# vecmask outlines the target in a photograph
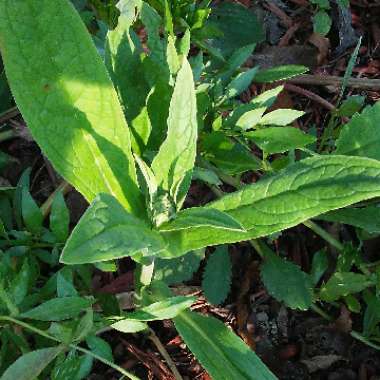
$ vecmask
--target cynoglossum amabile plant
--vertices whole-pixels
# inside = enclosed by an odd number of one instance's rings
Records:
[[[183,209],[183,203],[190,186],[197,148],[197,105],[192,71],[185,54],[178,56],[177,66],[172,59],[168,71],[171,79],[170,100],[165,138],[150,164],[142,156],[134,158],[131,146],[131,136],[117,95],[106,69],[77,13],[68,1],[29,0],[21,1],[0,0],[0,47],[10,85],[16,101],[36,141],[59,173],[87,198],[91,204],[72,233],[62,254],[61,261],[67,264],[95,263],[129,256],[142,265],[144,277],[143,285],[149,285],[154,269],[154,260],[176,258],[190,251],[208,246],[254,239],[289,228],[326,212],[380,195],[380,162],[369,158],[345,156],[317,156],[300,161],[279,172],[262,179],[203,207]],[[144,322],[135,331],[145,327],[144,323],[153,319],[173,318],[180,334],[214,379],[274,379],[273,375],[239,339],[219,322],[182,310],[190,304],[180,299],[172,300],[162,284],[153,283],[151,288],[158,287],[155,299],[125,320],[126,328],[117,327],[122,331],[131,331],[130,323]],[[219,367],[221,362],[225,363],[223,370]]]

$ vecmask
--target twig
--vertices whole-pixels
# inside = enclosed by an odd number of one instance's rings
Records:
[[[44,218],[46,218],[50,212],[53,201],[57,193],[61,191],[64,195],[68,193],[71,188],[71,185],[65,181],[64,180],[48,198],[43,204],[41,207],[41,211],[43,215]]]
[[[160,340],[152,329],[149,329],[150,333],[149,335],[149,339],[153,342],[162,356],[165,360],[173,374],[176,380],[183,380],[183,378],[179,372],[178,371],[175,364],[171,358],[165,347],[163,345]]]
[[[343,77],[326,75],[315,75],[305,74],[290,79],[286,82],[290,83],[308,85],[323,86],[327,86],[331,85],[340,87],[343,83]],[[346,85],[348,87],[366,90],[380,90],[380,79],[358,78],[349,78]]]
[[[332,104],[318,95],[310,91],[294,85],[290,83],[285,83],[284,88],[289,91],[292,92],[302,95],[318,103],[322,106],[330,111],[332,111],[336,109]]]
[[[336,248],[339,252],[344,250],[344,246],[330,234],[322,228],[310,220],[307,221],[303,222],[304,225],[310,229],[315,233],[321,237],[332,246]]]
[[[20,112],[17,107],[14,107],[0,114],[0,124],[1,124],[16,116],[20,114]]]
[[[291,18],[282,10],[272,2],[268,1],[266,1],[264,5],[265,8],[269,10],[277,16],[287,28],[290,28],[293,24],[293,22]]]

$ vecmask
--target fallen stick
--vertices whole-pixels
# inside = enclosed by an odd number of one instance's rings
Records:
[[[326,75],[316,75],[304,74],[287,80],[289,83],[306,85],[325,86],[333,85],[337,86],[341,86],[343,82],[343,77],[334,76]],[[366,90],[380,90],[380,79],[358,78],[349,78],[347,81],[347,87]]]

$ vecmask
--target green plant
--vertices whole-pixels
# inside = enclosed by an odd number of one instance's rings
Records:
[[[318,9],[316,13],[313,18],[314,31],[319,34],[323,36],[327,35],[330,31],[332,25],[332,21],[330,15],[326,12],[331,9],[331,4],[330,0],[311,0],[311,3],[317,5]],[[339,7],[349,7],[349,0],[338,0],[337,3]]]
[[[0,0],[0,45],[8,79],[15,99],[36,141],[59,173],[92,203],[65,244],[60,260],[68,271],[129,256],[137,263],[140,274],[136,283],[137,307],[135,312],[103,315],[95,333],[108,326],[126,333],[147,330],[147,321],[171,318],[186,343],[214,379],[275,379],[273,375],[247,346],[219,321],[187,311],[194,299],[190,297],[174,297],[165,282],[165,269],[182,258],[192,272],[198,265],[202,254],[194,253],[206,247],[249,240],[264,260],[262,279],[271,294],[294,308],[307,309],[313,305],[315,294],[313,289],[323,272],[323,261],[315,264],[312,277],[277,256],[259,239],[303,223],[346,252],[337,273],[316,293],[321,300],[334,300],[373,286],[376,278],[355,257],[352,250],[339,244],[309,219],[356,203],[380,196],[380,162],[372,158],[340,155],[318,155],[295,162],[294,151],[316,142],[312,136],[288,129],[287,125],[303,114],[292,110],[266,112],[282,88],[268,91],[244,105],[236,102],[236,98],[252,81],[263,82],[286,78],[306,70],[302,67],[291,67],[261,71],[257,68],[236,73],[253,49],[252,44],[226,56],[211,55],[211,68],[204,71],[202,54],[191,58],[192,68],[187,59],[190,47],[189,31],[175,41],[170,24],[164,38],[159,35],[163,19],[154,8],[141,1],[119,3],[121,12],[117,27],[108,33],[104,56],[113,84],[104,65],[76,11],[67,0],[52,4],[49,0],[15,2]],[[57,343],[54,347],[36,350],[21,357],[5,372],[10,378],[38,358],[42,363],[38,370],[42,372],[57,355],[71,349],[89,354],[76,342],[85,338],[54,334],[55,323],[71,318],[66,305],[74,296],[64,289],[62,314],[49,314],[53,299],[21,314],[8,307],[9,315],[4,315],[2,321],[8,325],[15,323]],[[225,196],[215,187],[221,198],[202,207],[182,208],[193,177],[194,166],[197,161],[211,186],[216,186],[221,179],[240,189]],[[233,161],[229,171],[217,158],[218,149],[226,147],[237,157],[250,157],[249,166],[237,169],[238,163]],[[149,54],[143,54],[143,49],[131,26],[138,17],[147,29]],[[264,175],[256,184],[241,186],[239,178],[233,176],[251,169],[263,171]],[[26,226],[36,234],[41,232],[42,220],[34,204],[28,211]],[[253,141],[263,152],[262,160],[248,154],[247,141]],[[210,293],[207,283],[210,272],[206,268],[205,289],[211,302],[219,303],[224,297]],[[90,315],[92,300],[81,297],[76,310],[87,308]],[[228,255],[219,248],[211,260],[228,262]],[[102,355],[91,355],[111,365],[125,375],[135,379]],[[35,319],[52,323],[48,329],[34,324]],[[366,272],[362,274],[349,273],[354,264]],[[280,158],[271,162],[271,154],[288,153]],[[164,10],[167,26],[171,10],[166,6]],[[232,111],[226,119],[220,116],[223,110]],[[373,333],[374,325],[367,322],[365,329]],[[89,347],[99,341],[92,337],[87,343]],[[57,35],[64,35],[62,43],[58,43]],[[72,353],[64,359],[71,364]],[[284,293],[284,281],[290,286]],[[286,145],[283,141],[284,136],[290,137]],[[198,139],[201,147],[197,156]],[[195,86],[202,75],[204,80]]]

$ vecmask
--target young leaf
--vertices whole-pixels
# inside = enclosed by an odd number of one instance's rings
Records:
[[[27,187],[22,187],[22,203],[21,207],[22,215],[25,225],[29,231],[35,234],[40,234],[42,230],[43,217],[42,213],[40,209],[32,197]]]
[[[136,333],[148,329],[148,325],[146,323],[134,320],[124,319],[114,323],[109,327],[111,327],[116,330],[125,333]]]
[[[289,308],[296,309],[307,310],[312,305],[313,299],[313,284],[310,276],[294,264],[279,257],[266,249],[264,262],[261,267],[261,277],[264,284],[269,293],[270,294],[279,301],[283,301]]]
[[[336,142],[336,154],[343,154],[353,156],[363,156],[380,160],[380,102],[377,102],[375,105],[366,107],[361,114],[354,115],[350,122],[343,126],[339,137]]]
[[[309,70],[307,67],[299,65],[287,65],[283,66],[276,66],[272,68],[267,69],[258,71],[254,79],[254,82],[259,83],[269,83],[277,81],[289,79],[296,76],[303,74]]]
[[[211,304],[218,305],[225,301],[230,291],[232,271],[231,264],[231,260],[229,255],[227,246],[221,246],[214,251],[208,259],[203,275],[202,288],[207,299]]]
[[[213,379],[224,380],[275,380],[276,378],[251,349],[232,331],[220,321],[212,317],[186,311],[178,315],[174,320],[176,328],[188,347]]]
[[[297,128],[289,127],[271,127],[249,132],[244,135],[253,140],[260,149],[270,154],[281,153],[294,149],[302,148],[315,142],[316,138],[313,136],[306,134]]]
[[[110,192],[129,210],[139,215],[143,213],[143,202],[138,188],[131,148],[129,132],[116,94],[104,65],[85,27],[75,9],[68,0],[63,0],[56,3],[49,0],[27,0],[19,2],[0,1],[0,30],[1,52],[10,86],[16,102],[36,141],[59,173],[91,202],[99,192]],[[59,36],[65,36],[64,40]]]
[[[313,22],[314,32],[319,34],[323,36],[326,36],[329,32],[331,28],[332,22],[331,18],[330,17],[327,12],[323,10],[319,10],[315,15],[313,18]]]
[[[70,218],[69,211],[66,205],[62,192],[58,192],[54,198],[51,210],[50,217],[50,228],[53,233],[59,242],[65,242],[69,234],[69,228]]]
[[[263,115],[267,108],[265,107],[261,107],[248,111],[241,116],[238,120],[236,124],[237,127],[244,129],[242,130],[247,130],[255,127],[260,121]]]
[[[290,109],[278,109],[276,110],[268,113],[264,115],[260,121],[261,126],[262,125],[267,125],[286,126],[290,124],[294,121],[305,114],[304,113],[303,111],[298,111]]]
[[[321,215],[316,219],[318,219],[330,222],[338,222],[361,228],[365,230],[370,233],[376,233],[380,232],[380,207],[372,206],[361,208],[346,208],[340,209]]]
[[[159,185],[165,190],[169,191],[179,209],[183,202],[189,188],[196,154],[197,128],[195,91],[191,67],[185,58],[182,67],[178,74],[170,106],[168,122],[168,129],[167,138],[161,146],[158,153],[154,159],[151,166]]]
[[[166,299],[141,308],[136,311],[126,314],[126,320],[133,320],[143,322],[166,319],[171,319],[175,317],[180,313],[191,306],[195,302],[196,298],[192,297],[184,296],[174,296]]]
[[[335,301],[344,296],[354,293],[360,292],[370,286],[374,285],[373,281],[369,280],[367,276],[361,274],[348,272],[336,272],[327,282],[326,284],[321,287],[320,292],[320,296],[321,300],[329,302]]]
[[[226,213],[213,209],[207,209],[199,207],[194,207],[183,210],[176,214],[175,219],[169,222],[163,224],[159,227],[160,231],[174,231],[191,228],[207,227],[219,229],[242,231],[245,229],[233,218]]]
[[[229,231],[204,228],[194,230],[190,229],[172,232],[161,232],[169,245],[167,250],[160,255],[168,258],[182,255],[191,250],[213,245],[236,242],[264,236],[294,226],[318,215],[367,199],[380,196],[380,162],[365,158],[358,157],[336,156],[331,155],[308,158],[290,166],[274,175],[267,177],[254,184],[246,186],[241,190],[227,195],[220,199],[207,205],[207,208],[213,208],[226,212],[236,219],[248,232]]]
[[[93,301],[89,299],[78,297],[65,297],[59,298],[51,299],[32,309],[28,311],[21,314],[21,317],[31,319],[43,321],[60,321],[76,317],[84,310],[92,305]]]
[[[0,379],[3,380],[33,380],[37,378],[40,374],[55,358],[63,349],[63,347],[56,347],[52,348],[46,348],[33,351],[23,355],[12,364],[2,375]]]
[[[61,262],[68,264],[77,264],[92,263],[111,260],[118,258],[129,256],[133,257],[137,260],[143,256],[153,256],[165,248],[165,243],[158,233],[152,230],[141,220],[128,213],[116,199],[107,194],[100,194],[89,207],[73,231],[64,248],[61,258]]]

